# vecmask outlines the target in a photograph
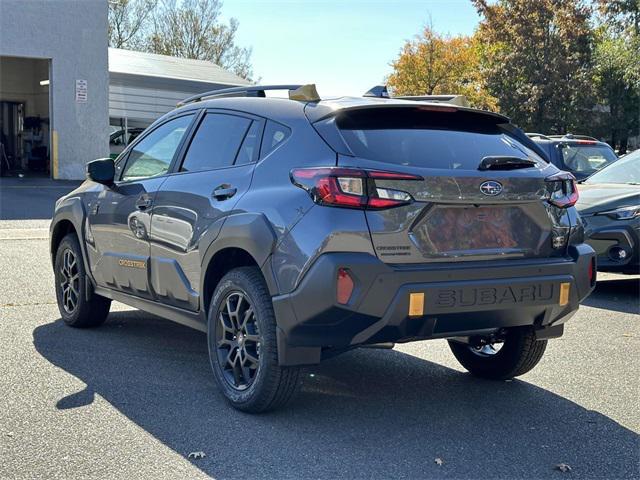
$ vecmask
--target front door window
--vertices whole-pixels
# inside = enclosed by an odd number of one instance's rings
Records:
[[[192,120],[193,115],[185,115],[169,121],[154,130],[133,147],[129,156],[121,178],[122,181],[131,181],[158,176],[167,173],[178,148],[179,147]]]

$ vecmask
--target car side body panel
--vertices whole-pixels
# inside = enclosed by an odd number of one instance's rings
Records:
[[[202,258],[201,265],[203,273],[200,284],[200,292],[204,291],[204,273],[216,254],[230,248],[238,248],[247,252],[255,261],[265,274],[265,279],[271,293],[274,294],[278,291],[277,284],[269,268],[264,268],[266,262],[274,248],[276,240],[276,235],[271,225],[263,214],[243,212],[231,215],[225,218],[219,236],[208,242],[202,244]]]
[[[202,278],[202,257],[211,242],[215,241],[224,225],[224,219],[236,212],[236,205],[251,185],[253,165],[249,164],[235,167],[199,172],[183,172],[170,175],[158,192],[151,217],[151,234],[150,243],[152,266],[158,267],[155,271],[151,270],[152,285],[161,302],[197,311],[200,292],[199,288]],[[220,185],[232,185],[237,193],[229,198],[218,199],[212,195]]]

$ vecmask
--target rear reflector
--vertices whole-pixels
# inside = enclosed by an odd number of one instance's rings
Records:
[[[424,313],[424,295],[423,291],[418,293],[410,293],[409,300],[409,309],[408,316],[422,316]]]
[[[560,306],[564,306],[568,304],[569,300],[570,288],[570,283],[561,283],[560,286],[560,293],[559,304]]]
[[[348,270],[343,268],[339,268],[337,276],[337,288],[336,286],[337,302],[340,304],[346,305],[349,301],[353,292],[354,287],[354,283],[352,278]]]
[[[596,281],[596,265],[595,267],[596,259],[592,258],[589,264],[588,269],[588,276],[590,284],[590,286],[594,286]]]

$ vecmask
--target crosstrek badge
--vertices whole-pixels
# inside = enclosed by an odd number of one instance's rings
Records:
[[[146,263],[145,261],[141,261],[126,259],[119,259],[118,262],[119,265],[124,267],[137,268],[142,269],[146,268]]]

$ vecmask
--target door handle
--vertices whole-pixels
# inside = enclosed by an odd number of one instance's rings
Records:
[[[232,197],[237,193],[237,188],[226,185],[221,185],[214,190],[212,196],[218,200],[224,200]]]
[[[151,206],[152,204],[152,200],[150,197],[146,196],[140,196],[136,201],[136,207],[140,210],[145,210]]]

